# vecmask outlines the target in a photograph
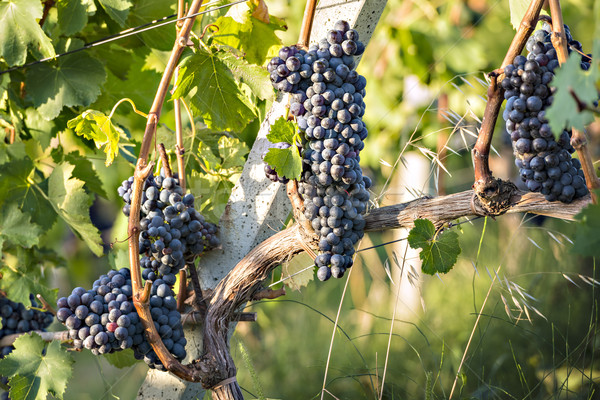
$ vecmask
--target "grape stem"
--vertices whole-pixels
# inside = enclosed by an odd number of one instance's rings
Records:
[[[43,309],[49,312],[53,315],[56,316],[56,311],[45,299],[41,294],[37,294],[36,297],[41,303],[43,307]]]
[[[595,190],[600,188],[600,180],[596,174],[593,163],[593,159],[588,146],[588,140],[585,133],[573,127],[572,130],[571,144],[576,150],[582,165],[583,170],[587,187],[591,194],[593,203],[597,205],[598,199]],[[558,60],[561,65],[567,61],[568,57],[568,51],[563,19],[560,2],[559,0],[550,0],[549,2],[552,19],[552,31],[551,41],[557,53]]]
[[[302,22],[298,45],[299,43],[299,47],[308,48],[310,40],[310,34],[311,32],[315,14],[317,0],[307,0],[307,2]]]
[[[184,302],[187,297],[187,276],[186,269],[181,269],[179,272],[179,288],[177,298],[177,311],[183,312],[185,304]]]
[[[488,198],[493,198],[498,192],[498,188],[502,186],[493,176],[489,166],[489,155],[495,126],[503,100],[504,91],[498,79],[502,77],[495,71],[489,74],[491,81],[487,94],[488,98],[482,122],[476,143],[472,151],[472,155],[474,164],[474,182],[473,186],[479,199]],[[513,62],[514,58],[521,53],[528,39],[535,28],[544,0],[532,0],[509,47],[509,48],[500,68],[503,69],[509,64]]]
[[[166,152],[166,151],[165,147],[163,143],[159,143],[161,144],[158,144],[158,150],[163,165],[164,175],[166,177],[172,178],[173,176],[172,170],[170,164],[169,158]]]
[[[182,54],[188,43],[190,35],[195,19],[192,15],[198,12],[202,4],[203,0],[194,0],[190,6],[187,14],[188,18],[184,22],[177,35],[175,42],[148,115],[147,122],[134,174],[134,181],[132,189],[131,210],[128,223],[129,245],[129,257],[132,280],[133,296],[134,305],[144,326],[147,338],[152,347],[167,370],[179,377],[188,381],[197,382],[201,379],[200,370],[184,366],[178,362],[165,347],[160,336],[156,330],[150,312],[148,301],[151,286],[151,282],[147,281],[144,290],[141,286],[141,273],[139,259],[139,236],[140,232],[139,221],[142,192],[145,180],[152,170],[152,162],[148,162],[148,158],[165,98],[176,67]],[[180,9],[177,13],[183,13]]]

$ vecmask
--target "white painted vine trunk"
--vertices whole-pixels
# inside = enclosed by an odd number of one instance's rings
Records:
[[[239,181],[234,188],[219,225],[222,248],[208,253],[200,259],[198,271],[202,289],[212,288],[256,245],[281,230],[283,223],[289,215],[291,207],[286,195],[284,186],[277,183],[271,183],[264,175],[261,156],[268,146],[266,136],[272,123],[285,113],[287,97],[274,103],[261,127]],[[361,40],[367,45],[388,0],[321,0],[317,8],[311,34],[312,42],[324,36],[337,20],[344,19],[359,32]],[[203,399],[204,393],[201,384],[183,381],[171,374],[149,369],[146,379],[138,392],[138,399],[185,400]],[[188,355],[184,363],[199,357],[202,350],[201,328],[197,327],[189,327],[184,330],[188,343],[186,348]]]

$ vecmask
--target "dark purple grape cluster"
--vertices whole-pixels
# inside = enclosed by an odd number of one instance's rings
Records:
[[[284,184],[288,183],[289,179],[279,176],[276,171],[275,168],[266,163],[265,162],[264,170],[266,177],[273,182],[278,182]],[[282,149],[286,149],[292,146],[289,143],[283,142],[273,144],[272,148]],[[263,161],[267,153],[268,149],[262,156]]]
[[[559,201],[569,203],[576,199],[584,196],[588,193],[580,161],[570,156],[576,150],[570,145],[571,131],[564,130],[556,140],[548,122],[545,110],[552,104],[554,88],[549,86],[554,76],[554,71],[559,65],[556,52],[551,43],[549,28],[537,31],[531,36],[526,45],[529,52],[527,56],[518,56],[504,69],[505,77],[502,82],[502,86],[505,90],[506,107],[503,115],[506,122],[506,128],[511,138],[521,179],[525,182],[529,191],[542,193],[548,201]],[[571,47],[581,49],[581,44],[573,40],[566,26],[567,39]],[[586,57],[582,62],[582,69],[588,69],[590,58]]]
[[[293,47],[285,47],[280,50],[279,55],[270,61],[268,67],[274,87],[281,91],[291,93],[290,114],[294,116],[303,135],[302,151],[303,169],[299,189],[305,203],[304,215],[311,223],[314,230],[319,235],[319,254],[315,260],[318,278],[324,281],[331,277],[340,278],[353,263],[354,246],[364,234],[365,221],[363,217],[369,198],[370,179],[363,176],[359,163],[361,150],[365,147],[363,141],[367,136],[367,130],[362,120],[365,110],[364,102],[366,79],[357,73],[355,57],[363,53],[365,48],[356,31],[345,21],[338,21],[323,39],[306,51]]]
[[[32,308],[26,308],[22,303],[14,302],[5,297],[0,297],[0,315],[2,318],[2,329],[0,329],[0,339],[8,335],[19,333],[24,333],[32,331],[44,331],[53,321],[52,313],[40,311]],[[0,358],[9,354],[14,348],[10,346],[0,348]],[[32,307],[38,308],[38,305],[31,294],[30,299]]]
[[[52,323],[54,319],[52,313],[37,310],[32,308],[26,308],[23,303],[14,302],[4,297],[0,297],[0,315],[2,318],[2,327],[0,330],[0,339],[11,334],[24,333],[35,331],[45,331],[48,326]],[[11,353],[14,348],[13,346],[5,346],[0,348],[0,359]],[[38,305],[34,299],[33,295],[30,295],[31,306],[37,309]],[[1,399],[9,399],[8,392],[2,392]],[[4,385],[8,385],[8,378],[2,376],[1,380]]]
[[[196,257],[205,251],[220,246],[220,241],[216,235],[217,229],[216,225],[206,221],[202,215],[194,208],[194,195],[184,193],[177,178],[160,176],[151,176],[146,180],[142,194],[142,202],[140,220],[140,235],[139,242],[141,258],[140,263],[144,269],[142,275],[144,279],[154,281],[159,277],[171,287],[176,283],[176,273],[188,263],[192,263]],[[123,211],[127,216],[130,212],[132,177],[122,183],[117,191],[126,203]]]
[[[60,298],[57,303],[57,319],[69,329],[69,336],[73,341],[73,346],[78,349],[87,348],[95,355],[112,353],[116,351],[132,348],[137,359],[143,359],[151,368],[164,369],[144,335],[144,328],[132,300],[132,287],[129,269],[124,268],[118,271],[112,270],[95,281],[90,291],[80,287],[75,288],[69,296]],[[150,301],[151,314],[157,330],[168,350],[179,360],[184,359],[186,341],[183,335],[181,318],[173,292],[169,286],[159,279],[153,283]]]

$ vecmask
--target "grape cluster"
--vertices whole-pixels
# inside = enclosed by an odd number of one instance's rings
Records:
[[[266,163],[265,162],[264,171],[266,176],[273,182],[278,182],[284,184],[288,183],[289,179],[279,176],[273,167]],[[286,149],[292,146],[288,143],[284,142],[280,142],[274,144],[273,148],[282,149]],[[267,153],[268,149],[262,156],[263,161]]]
[[[369,198],[370,179],[363,176],[359,164],[361,151],[364,147],[363,141],[367,136],[367,130],[362,120],[365,109],[364,102],[366,79],[357,73],[355,57],[363,53],[365,48],[356,30],[351,29],[347,21],[338,21],[323,40],[306,50],[286,46],[267,65],[275,89],[291,94],[290,114],[294,116],[303,136],[302,150],[303,170],[298,192],[303,196],[305,208],[304,215],[310,222],[319,239],[319,254],[316,258],[317,276],[322,281],[331,277],[340,278],[353,263],[354,246],[364,234],[365,221],[363,217]]]
[[[0,329],[0,339],[8,335],[19,333],[24,333],[39,330],[44,331],[53,322],[53,317],[51,313],[36,310],[31,308],[27,309],[22,303],[14,302],[4,297],[0,297],[0,315],[2,318],[2,329]],[[0,358],[6,356],[13,350],[12,346],[0,347]],[[32,296],[29,297],[33,307],[39,307]]]
[[[44,331],[53,321],[52,313],[40,311],[33,309],[27,309],[22,303],[14,302],[4,297],[0,297],[0,315],[2,318],[2,327],[0,330],[0,339],[8,335],[19,333],[24,333],[37,330]],[[0,348],[0,359],[11,353],[14,348],[13,346],[5,346]],[[30,299],[32,307],[39,307],[31,294]],[[3,392],[0,398],[4,400],[9,398],[8,392]],[[2,377],[2,383],[8,385],[8,378]]]
[[[530,191],[542,193],[548,201],[560,201],[568,204],[575,199],[588,194],[580,161],[570,156],[576,150],[570,145],[571,131],[564,130],[556,140],[548,122],[545,110],[552,104],[554,88],[549,86],[554,76],[554,71],[559,65],[556,52],[552,45],[549,30],[543,29],[535,32],[528,41],[526,47],[529,52],[527,57],[519,55],[504,69],[505,77],[501,84],[505,91],[506,107],[503,115],[506,122],[506,128],[511,138],[520,176]],[[581,51],[581,44],[573,40],[566,25],[567,40],[571,46]],[[586,56],[581,63],[582,69],[588,69],[590,58]]]
[[[176,273],[188,263],[192,262],[201,252],[220,246],[220,241],[216,235],[217,229],[216,225],[208,222],[204,218],[194,207],[194,196],[190,194],[185,194],[176,178],[159,176],[151,176],[145,181],[142,199],[140,222],[141,230],[139,240],[140,252],[143,256],[140,261],[143,271],[142,278],[153,281],[160,278],[171,287],[176,283]],[[124,182],[118,189],[118,193],[126,203],[122,210],[128,217],[130,210],[133,176]]]
[[[69,338],[73,340],[73,346],[78,349],[86,348],[96,355],[132,348],[137,359],[143,359],[151,368],[164,369],[144,335],[144,328],[132,301],[132,289],[129,269],[124,268],[118,271],[112,270],[95,281],[90,291],[80,287],[74,288],[70,296],[60,298],[57,303],[57,319],[69,329]],[[179,360],[184,359],[186,340],[183,336],[183,329],[181,323],[181,314],[176,310],[177,303],[170,287],[159,279],[153,283],[150,301],[151,313],[155,326],[168,350]]]

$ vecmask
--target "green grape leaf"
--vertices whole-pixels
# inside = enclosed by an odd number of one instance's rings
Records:
[[[2,242],[6,241],[19,246],[30,248],[39,243],[39,237],[42,232],[39,226],[31,222],[29,215],[21,212],[16,203],[11,203],[10,205],[2,207],[2,212],[0,215],[0,259],[2,254]]]
[[[215,170],[219,168],[221,163],[220,158],[215,155],[210,146],[205,143],[204,141],[200,140],[198,147],[198,155],[204,162],[205,167],[210,170]]]
[[[302,160],[297,146],[292,145],[292,146],[286,149],[270,148],[264,158],[264,161],[275,169],[278,175],[290,179],[299,179],[302,171]]]
[[[134,4],[130,11],[127,21],[127,26],[139,26],[153,20],[158,20],[164,17],[175,13],[174,2],[167,1],[145,0],[137,0]],[[173,39],[176,35],[175,23],[169,25],[147,31],[133,37],[141,41],[146,46],[152,49],[156,49],[165,51],[172,50],[173,44]]]
[[[55,53],[51,40],[46,35],[37,22],[42,16],[43,9],[42,4],[39,0],[9,0],[0,2],[0,55],[6,62],[10,66],[21,65],[25,63],[28,49],[39,52],[45,57],[53,57]]]
[[[98,0],[101,5],[106,12],[110,17],[112,19],[120,25],[124,26],[130,9],[132,5],[131,1],[127,0]]]
[[[447,273],[454,266],[461,251],[458,239],[458,234],[453,231],[446,231],[440,234],[436,234],[435,228],[432,222],[426,219],[418,219],[414,221],[414,226],[410,231],[408,238],[408,243],[412,249],[422,248],[419,256],[422,262],[422,272],[432,275],[438,273]]]
[[[50,142],[57,130],[54,122],[45,120],[36,109],[32,108],[25,109],[25,125],[28,131],[34,140],[40,144],[42,148],[46,148],[50,146]]]
[[[572,252],[585,256],[596,257],[600,256],[600,237],[598,234],[600,227],[600,205],[590,204],[581,210],[574,218],[579,222],[576,225],[576,232]]]
[[[195,54],[187,58],[182,64],[173,97],[179,98],[189,94],[191,98],[191,108],[202,116],[207,126],[215,130],[229,130],[240,131],[256,116],[249,106],[252,102],[239,88],[230,69],[221,59],[223,52],[208,52],[204,50],[198,50]]]
[[[219,139],[218,146],[219,154],[223,161],[222,161],[221,165],[223,169],[226,169],[238,167],[242,167],[245,163],[245,157],[249,152],[247,145],[236,138],[231,138],[224,135]]]
[[[102,112],[94,110],[87,110],[75,118],[68,121],[67,127],[74,130],[76,134],[84,137],[89,140],[93,140],[98,149],[104,148],[106,155],[105,165],[110,166],[118,154],[119,148],[119,139],[121,134],[124,133],[122,129],[114,125],[111,119]]]
[[[270,76],[267,70],[258,66],[250,64],[243,59],[238,57],[231,53],[225,52],[221,58],[221,59],[230,69],[235,78],[239,81],[247,85],[256,96],[263,100],[273,97],[274,90],[270,80]]]
[[[102,243],[98,229],[90,222],[89,209],[93,201],[93,196],[86,193],[83,188],[84,182],[72,176],[75,166],[65,163],[61,163],[55,167],[48,180],[48,200],[56,212],[69,226],[75,233],[79,235],[92,251],[96,255],[101,256],[103,253]]]
[[[58,289],[50,289],[44,284],[40,274],[41,270],[37,264],[32,266],[23,266],[18,269],[10,266],[3,266],[0,270],[2,274],[2,279],[0,279],[0,288],[5,291],[8,297],[14,301],[22,303],[26,306],[30,306],[31,302],[29,296],[32,294],[40,294],[51,304],[55,304],[57,299]]]
[[[287,142],[285,143],[294,144],[294,137],[297,131],[296,125],[293,121],[289,121],[283,116],[277,119],[273,125],[271,125],[269,134],[267,134],[267,139],[272,143]]]
[[[221,16],[215,21],[215,25],[219,27],[219,31],[212,36],[213,40],[217,43],[239,49],[245,53],[245,57],[249,62],[260,65],[264,64],[267,56],[272,48],[280,47],[281,41],[275,33],[277,31],[282,31],[287,29],[283,20],[270,16],[270,22],[266,23],[252,16],[252,9],[245,3],[231,7],[226,16]]]
[[[577,52],[572,52],[568,60],[559,69],[555,71],[555,76],[551,82],[551,86],[555,87],[554,100],[551,106],[545,111],[552,131],[557,137],[562,133],[563,129],[569,129],[572,127],[583,130],[587,124],[593,121],[594,117],[593,112],[586,110],[580,111],[577,102],[573,96],[574,93],[580,101],[593,107],[593,102],[597,100],[599,95],[595,83],[598,76],[598,70],[591,69],[588,71],[583,71],[580,67],[581,57]]]
[[[10,354],[0,361],[0,374],[9,378],[10,394],[11,399],[36,400],[44,400],[50,394],[62,400],[68,382],[72,374],[72,365],[74,361],[72,357],[61,345],[57,340],[46,344],[39,335],[33,333],[21,336],[14,343],[15,348]]]
[[[93,0],[58,0],[56,5],[58,14],[58,22],[64,34],[70,36],[81,31],[84,28],[88,21],[88,15],[93,15],[96,11],[96,6]]]
[[[102,63],[88,54],[82,52],[74,55],[62,57],[53,64],[47,63],[39,64],[28,69],[26,75],[26,86],[28,90],[28,95],[39,112],[45,119],[51,120],[59,115],[63,107],[80,106],[89,106],[100,94],[102,85],[106,79],[106,73]]]
[[[134,353],[131,349],[127,349],[123,351],[117,351],[113,353],[104,354],[105,359],[112,365],[118,368],[123,368],[130,367],[138,363],[138,360],[134,357]]]
[[[217,222],[220,218],[224,211],[230,196],[234,183],[227,177],[217,174],[204,174],[193,171],[189,180],[190,188],[196,199],[196,206],[207,220],[213,222]]]
[[[63,159],[70,164],[74,165],[75,167],[73,171],[73,177],[81,180],[85,182],[85,188],[105,198],[109,198],[98,175],[91,161],[87,158],[80,156],[78,152],[74,151],[65,155]]]
[[[5,201],[15,202],[20,205],[21,211],[32,216],[33,222],[39,225],[45,230],[50,229],[53,224],[56,220],[57,216],[44,197],[44,191],[47,186],[46,181],[39,184],[34,184],[31,177],[35,176],[36,170],[31,160],[27,158],[14,159],[0,166],[0,200],[0,205],[6,206]]]

